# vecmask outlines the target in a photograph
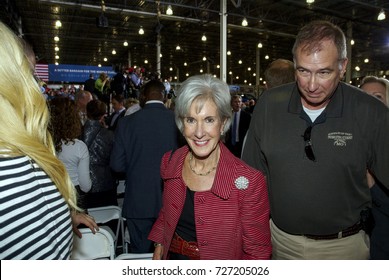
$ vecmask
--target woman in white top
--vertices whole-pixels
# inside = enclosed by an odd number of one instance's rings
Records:
[[[91,217],[78,211],[75,192],[67,172],[61,161],[57,159],[50,134],[47,129],[49,114],[45,100],[33,75],[34,63],[34,55],[31,49],[6,26],[0,22],[0,113],[0,168],[0,259],[68,259],[71,254],[73,239],[73,232],[81,237],[81,233],[76,228],[82,222],[94,232],[98,227]]]
[[[79,115],[74,102],[66,97],[57,97],[50,101],[51,120],[50,127],[53,136],[56,152],[58,157],[64,164],[69,174],[73,184],[79,192],[80,195],[89,191],[92,185],[90,176],[89,161],[89,154],[88,149],[85,143],[78,139],[81,134],[81,124]],[[82,201],[79,201],[79,206],[83,206]],[[82,200],[82,196],[79,198]]]

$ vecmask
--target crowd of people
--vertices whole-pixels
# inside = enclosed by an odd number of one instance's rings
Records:
[[[171,76],[163,80],[156,76],[145,80],[141,68],[119,70],[111,80],[104,72],[95,80],[92,73],[80,89],[66,88],[66,93],[43,97],[41,88],[33,75],[35,62],[31,47],[0,22],[0,56],[4,58],[0,63],[0,107],[4,113],[0,118],[0,191],[2,199],[0,206],[0,259],[70,259],[73,233],[80,236],[79,226],[86,226],[96,233],[98,226],[87,212],[87,208],[114,205],[118,205],[116,188],[119,180],[126,180],[122,212],[131,241],[129,250],[133,253],[153,253],[154,260],[333,259],[389,259],[389,83],[387,79],[370,76],[363,79],[359,88],[342,82],[348,61],[345,35],[339,27],[327,21],[313,21],[300,28],[292,50],[293,62],[282,58],[272,62],[265,71],[266,89],[258,99],[247,100],[246,106],[241,94],[231,94],[227,83],[208,74],[189,77],[174,91]]]

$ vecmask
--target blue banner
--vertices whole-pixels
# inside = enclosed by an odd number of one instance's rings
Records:
[[[101,72],[105,72],[108,76],[112,78],[116,74],[112,67],[85,66],[79,65],[73,65],[61,64],[57,65],[53,64],[48,64],[49,78],[49,82],[74,83],[84,83],[88,79],[90,74],[93,74],[95,79],[97,79]]]

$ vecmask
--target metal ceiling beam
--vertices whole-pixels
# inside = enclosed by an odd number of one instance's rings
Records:
[[[112,7],[106,6],[105,11],[106,14],[112,13],[117,15],[117,13],[141,17],[158,18],[166,20],[173,21],[187,22],[197,24],[204,24],[204,21],[200,19],[170,15],[159,14],[156,12],[150,12],[140,11],[128,9],[123,9]],[[72,1],[50,0],[40,0],[38,1],[47,4],[52,4],[59,5],[67,7],[76,7],[97,12],[101,11],[101,6],[97,5],[90,5]],[[267,29],[258,28],[250,27],[243,27],[239,25],[227,24],[228,28],[239,30],[250,31],[256,33],[264,32],[270,34],[282,37],[294,38],[296,35],[280,32],[274,31]],[[218,26],[221,24],[218,22],[206,22],[210,25]]]

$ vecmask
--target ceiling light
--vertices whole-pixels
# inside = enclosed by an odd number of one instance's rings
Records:
[[[143,27],[141,26],[138,32],[140,35],[143,35],[144,33]]]
[[[166,11],[166,14],[169,15],[173,15],[173,11],[171,5],[169,5]]]
[[[355,69],[356,71],[360,71],[360,67],[358,66],[356,66]]]
[[[55,59],[59,59],[59,56],[57,55],[55,55]]]
[[[204,34],[201,39],[201,40],[205,42],[206,40],[207,42],[207,38]]]
[[[145,64],[148,64],[148,60],[146,58],[144,61]]]
[[[208,59],[204,56],[202,60],[205,61]]]
[[[307,5],[308,4],[311,4],[315,2],[315,0],[306,0]]]
[[[266,54],[265,59],[268,60],[269,58],[268,54],[267,56]]]
[[[369,59],[367,57],[364,61],[365,63],[369,63]]]
[[[260,48],[264,47],[263,46],[262,43],[258,43],[257,47]]]
[[[171,67],[170,66],[169,71],[173,71],[173,68]]]
[[[242,60],[239,60],[238,63],[241,64],[242,64]]]
[[[177,45],[176,48],[176,50],[180,50],[181,49],[179,45]]]
[[[385,12],[382,8],[380,12],[378,15],[377,20],[379,20],[380,21],[385,19],[386,17]]]
[[[227,55],[231,55],[231,51],[227,51]]]
[[[105,56],[103,59],[106,63],[107,59]]]
[[[113,56],[114,55],[116,55],[116,50],[114,48],[112,51]]]
[[[57,62],[55,62],[55,65],[59,65],[59,63]]]
[[[60,40],[58,36],[55,36],[54,39],[54,41],[58,42]]]
[[[248,24],[248,22],[246,18],[243,18],[241,25],[243,26],[247,26]]]
[[[187,66],[187,62],[184,62],[184,66]]]
[[[98,67],[101,67],[101,64],[98,64]]]
[[[59,47],[57,45],[55,48],[56,53],[57,52],[59,51]]]
[[[126,41],[124,41],[123,45],[126,46],[128,46],[128,42]]]
[[[62,24],[60,20],[57,20],[55,23],[56,28],[61,28],[62,26]]]
[[[352,39],[350,42],[351,45],[354,45],[355,43],[356,42]]]

